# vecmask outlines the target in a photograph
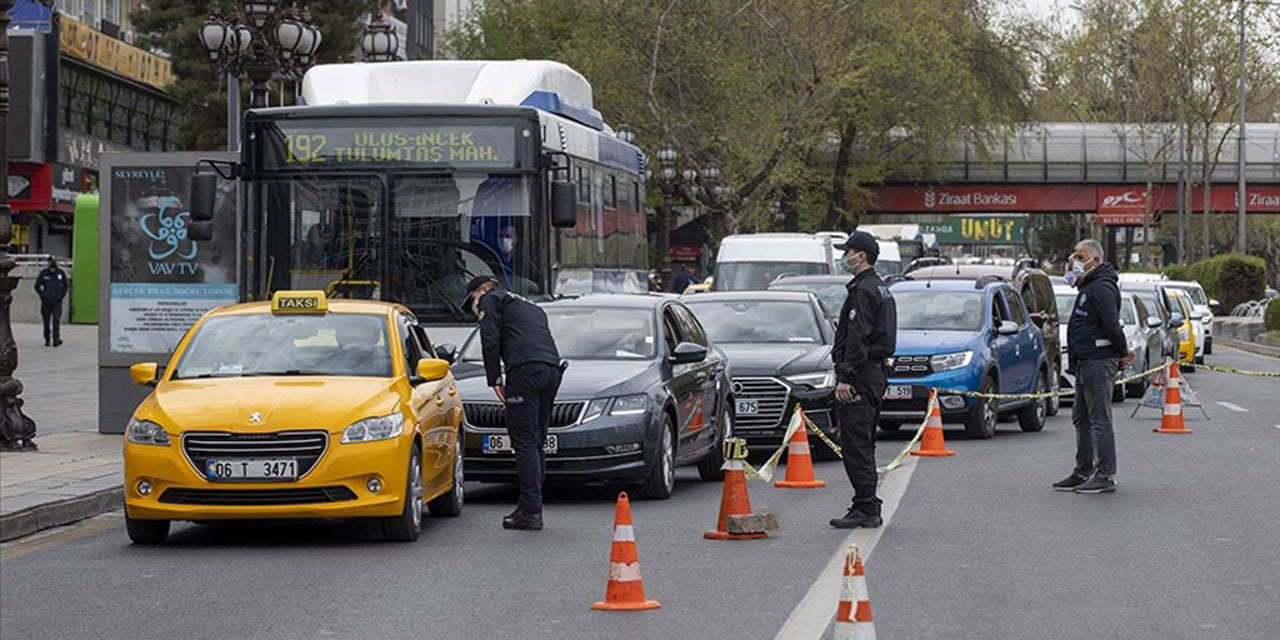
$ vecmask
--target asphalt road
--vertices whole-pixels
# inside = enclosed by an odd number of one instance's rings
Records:
[[[828,488],[795,492],[751,483],[753,507],[778,514],[782,528],[765,541],[711,542],[700,536],[715,520],[720,488],[683,469],[675,496],[669,501],[632,503],[646,595],[663,603],[658,611],[624,614],[589,611],[588,605],[604,596],[615,490],[595,488],[554,490],[548,497],[547,529],[540,533],[504,532],[498,522],[515,500],[511,486],[471,485],[464,515],[454,520],[429,520],[423,538],[412,544],[382,543],[375,527],[359,524],[178,526],[169,544],[158,547],[129,546],[118,513],[0,547],[0,638],[14,638],[458,638],[816,638],[828,627],[838,586],[830,562],[851,538],[869,550],[868,579],[879,638],[1273,638],[1280,627],[1280,551],[1273,541],[1280,524],[1280,381],[1200,371],[1188,376],[1214,419],[1188,412],[1192,436],[1153,435],[1159,412],[1149,408],[1129,420],[1134,400],[1117,406],[1120,492],[1086,497],[1053,492],[1048,485],[1069,472],[1075,444],[1066,411],[1039,434],[1024,434],[1008,422],[991,441],[965,441],[948,432],[956,458],[914,460],[885,479],[885,494],[904,494],[886,527],[853,535],[828,528],[825,520],[843,511],[849,494],[838,462],[816,465]],[[1238,368],[1280,370],[1280,361],[1221,349],[1209,362]],[[902,446],[905,433],[881,443],[885,461]]]

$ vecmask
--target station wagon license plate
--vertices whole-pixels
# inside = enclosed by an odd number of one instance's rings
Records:
[[[236,480],[297,480],[297,460],[292,458],[268,459],[238,459],[210,459],[206,461],[206,479],[213,481]]]
[[[738,399],[736,402],[736,415],[742,416],[747,415],[755,415],[759,413],[759,401],[755,399]]]
[[[883,396],[885,400],[910,400],[913,396],[913,390],[911,385],[888,385]]]
[[[513,447],[509,435],[487,435],[483,437],[482,449],[483,453],[487,454],[506,453],[513,453]],[[544,444],[544,453],[550,454],[554,454],[558,452],[558,435],[547,435]]]

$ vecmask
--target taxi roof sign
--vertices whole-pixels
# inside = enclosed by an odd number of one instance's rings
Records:
[[[272,296],[271,313],[276,314],[323,314],[327,312],[327,298],[324,291],[316,290],[304,290],[300,291],[278,291]]]

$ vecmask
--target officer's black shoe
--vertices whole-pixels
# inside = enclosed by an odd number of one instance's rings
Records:
[[[1107,493],[1116,491],[1116,484],[1114,480],[1096,475],[1086,482],[1074,488],[1075,493],[1088,494],[1094,494]]]
[[[61,346],[64,342],[60,339],[54,341],[53,346],[56,347]]]
[[[843,529],[864,528],[879,528],[882,524],[882,518],[878,515],[867,514],[855,508],[851,508],[842,518],[835,518],[830,520],[830,525],[835,528]]]
[[[1073,474],[1066,478],[1053,484],[1052,486],[1054,490],[1067,492],[1072,491],[1077,487],[1085,483],[1087,480],[1078,476],[1073,473]]]
[[[543,529],[543,520],[541,514],[537,514],[527,513],[519,509],[503,518],[503,528],[513,530],[531,530],[535,531]]]

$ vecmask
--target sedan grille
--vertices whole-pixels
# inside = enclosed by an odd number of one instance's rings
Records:
[[[208,459],[227,460],[250,458],[272,458],[297,459],[298,477],[303,477],[315,466],[326,450],[329,435],[323,431],[286,431],[270,433],[191,432],[184,434],[182,441],[183,450],[199,474],[203,477]]]
[[[506,428],[505,412],[501,404],[495,403],[469,403],[464,403],[464,409],[467,422],[473,426],[484,428]],[[585,406],[586,402],[558,402],[553,405],[550,424],[552,428],[569,426],[577,423]]]
[[[163,503],[176,504],[226,506],[256,506],[310,504],[349,501],[358,498],[348,487],[338,486],[329,487],[277,489],[233,490],[211,489],[166,489],[158,500]]]
[[[930,364],[931,356],[897,356],[891,361],[893,362],[890,373],[891,377],[923,377],[932,373],[932,367]]]
[[[765,429],[776,428],[781,424],[787,405],[790,388],[780,381],[770,378],[733,378],[732,385],[735,400],[757,400],[758,413],[751,415],[735,415],[735,428],[752,429]]]

